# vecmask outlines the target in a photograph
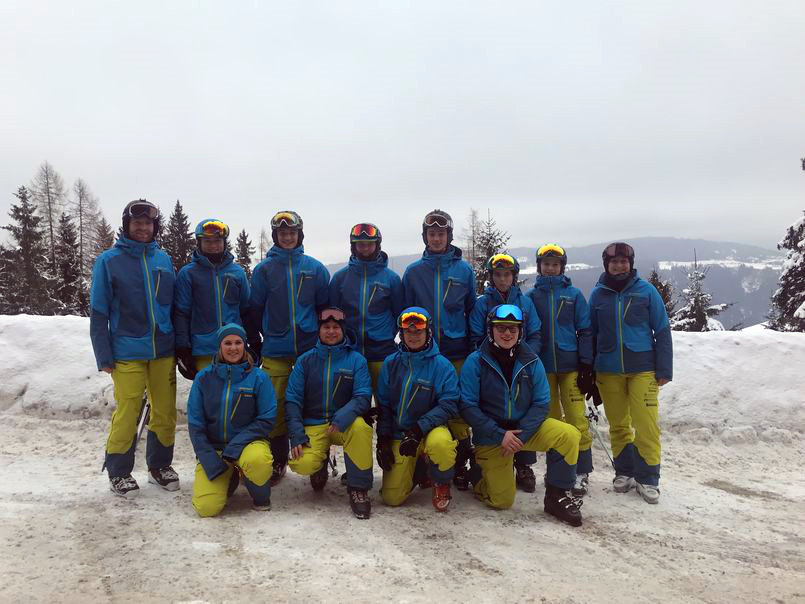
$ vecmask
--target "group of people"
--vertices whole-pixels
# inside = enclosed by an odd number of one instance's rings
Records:
[[[451,486],[468,491],[492,508],[511,508],[517,488],[534,493],[536,451],[546,452],[544,511],[571,525],[581,526],[581,506],[593,467],[585,397],[603,405],[608,418],[615,468],[614,491],[624,493],[634,489],[649,503],[659,502],[660,446],[658,391],[672,376],[672,344],[667,313],[657,290],[635,272],[633,247],[621,242],[608,245],[602,253],[604,270],[588,301],[565,274],[567,255],[559,244],[542,245],[536,255],[538,274],[534,287],[524,294],[518,285],[519,261],[502,252],[487,260],[488,288],[476,297],[474,272],[453,240],[453,219],[440,209],[428,213],[422,222],[423,255],[399,277],[389,266],[378,227],[362,222],[350,229],[350,263],[331,278],[323,263],[304,253],[302,218],[293,211],[280,211],[271,220],[273,246],[249,278],[228,250],[229,227],[219,217],[202,220],[195,229],[197,244],[192,261],[175,275],[169,256],[155,243],[163,220],[157,206],[140,198],[125,206],[118,242],[97,259],[92,275],[90,332],[98,369],[112,374],[116,405],[106,446],[106,464],[112,493],[131,499],[140,488],[132,476],[138,415],[145,390],[152,405],[145,448],[149,482],[170,492],[179,488],[179,477],[171,466],[176,426],[176,368],[193,383],[187,403],[188,430],[197,460],[191,501],[199,516],[217,516],[242,479],[256,510],[270,510],[271,488],[282,480],[287,469],[308,477],[313,491],[322,491],[328,481],[331,445],[343,446],[348,500],[355,517],[370,518],[374,457],[384,473],[379,495],[387,506],[401,505],[415,488],[431,488],[433,508],[444,513],[451,502]]]

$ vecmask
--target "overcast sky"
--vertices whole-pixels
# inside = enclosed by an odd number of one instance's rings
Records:
[[[306,222],[306,250],[325,261],[341,260],[347,253],[349,226],[359,221],[378,223],[390,254],[421,251],[420,224],[425,212],[437,206],[451,212],[460,232],[470,207],[491,211],[516,246],[555,241],[568,245],[647,235],[698,237],[774,246],[805,206],[805,175],[798,162],[805,154],[805,3],[801,1],[470,2],[42,2],[5,0],[0,5],[0,192],[0,222],[5,225],[12,192],[29,181],[43,159],[50,162],[70,186],[78,176],[86,179],[113,225],[126,201],[142,196],[158,203],[167,214],[178,197],[193,221],[214,215],[255,235],[277,209],[296,209]]]

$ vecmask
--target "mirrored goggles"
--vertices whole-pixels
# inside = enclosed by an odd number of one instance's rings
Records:
[[[216,237],[223,238],[227,238],[229,233],[229,229],[227,225],[220,221],[207,221],[202,226],[202,233],[203,237],[208,237],[212,238]]]
[[[541,257],[554,254],[560,256],[564,256],[565,252],[563,248],[556,244],[546,244],[539,248],[537,252],[537,256]]]
[[[435,227],[446,228],[450,229],[453,228],[452,220],[448,218],[438,214],[430,214],[425,217],[423,223],[425,227]]]
[[[610,244],[606,247],[604,252],[606,256],[611,257],[622,256],[627,258],[634,257],[634,250],[629,244],[620,242]]]
[[[300,219],[295,213],[289,212],[279,212],[272,217],[271,222],[271,229],[277,229],[281,227],[296,228],[301,228]]]
[[[523,321],[523,316],[522,311],[518,306],[510,304],[504,304],[496,307],[493,311],[493,316],[491,320],[493,323],[504,322],[515,322],[519,323]]]
[[[378,228],[374,225],[370,223],[360,223],[353,226],[350,233],[351,237],[355,237],[355,238],[363,236],[370,238],[377,238],[378,234]]]
[[[321,311],[319,318],[321,323],[332,320],[333,321],[340,322],[345,320],[345,313],[341,309],[334,307],[327,308]]]
[[[402,314],[399,321],[399,325],[402,329],[406,330],[412,327],[417,330],[427,329],[428,321],[427,317],[420,313],[414,312],[408,312]]]
[[[496,254],[490,258],[490,266],[494,269],[507,269],[515,267],[515,261],[513,257],[507,254]]]
[[[131,205],[128,209],[128,213],[131,218],[146,217],[155,220],[159,215],[159,211],[157,207],[149,202],[144,202]]]

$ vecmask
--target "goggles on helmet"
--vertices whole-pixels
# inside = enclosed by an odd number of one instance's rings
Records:
[[[319,321],[322,323],[333,320],[331,321],[341,322],[345,320],[345,314],[340,308],[334,307],[326,308],[319,313]]]
[[[301,229],[302,225],[301,218],[294,212],[282,211],[274,215],[271,220],[271,229],[277,229],[283,227],[295,229]]]
[[[565,252],[563,248],[556,244],[546,244],[539,248],[537,252],[537,257],[540,258],[553,255],[561,257],[565,256]]]
[[[350,234],[351,239],[372,240],[377,239],[379,231],[377,227],[370,223],[359,223],[352,227]]]
[[[634,258],[634,250],[628,243],[618,242],[617,243],[613,243],[607,246],[604,251],[604,255],[607,257],[613,258],[617,256],[622,256],[628,258]]]
[[[417,330],[422,330],[427,328],[428,320],[426,316],[417,312],[404,312],[400,317],[398,321],[398,325],[401,329],[406,330],[413,326]]]
[[[515,261],[513,257],[507,254],[500,253],[502,254],[497,254],[491,257],[489,261],[489,267],[492,269],[513,269],[515,266]]]
[[[159,209],[153,204],[147,201],[143,201],[130,205],[127,210],[129,216],[133,218],[144,217],[154,220],[159,216]]]
[[[508,323],[521,324],[523,320],[522,310],[518,306],[510,304],[503,304],[494,308],[490,320],[491,323]]]
[[[222,222],[217,220],[206,221],[202,226],[202,237],[208,237],[212,238],[217,237],[227,239],[229,232],[229,226]]]
[[[441,214],[431,213],[426,216],[422,224],[426,227],[437,227],[441,228],[452,229],[453,225],[452,219]]]

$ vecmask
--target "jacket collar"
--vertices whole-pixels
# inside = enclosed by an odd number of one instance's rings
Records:
[[[152,256],[159,247],[155,239],[147,243],[139,242],[128,238],[120,234],[114,246],[129,254],[138,257],[142,256],[145,250],[145,255]]]

